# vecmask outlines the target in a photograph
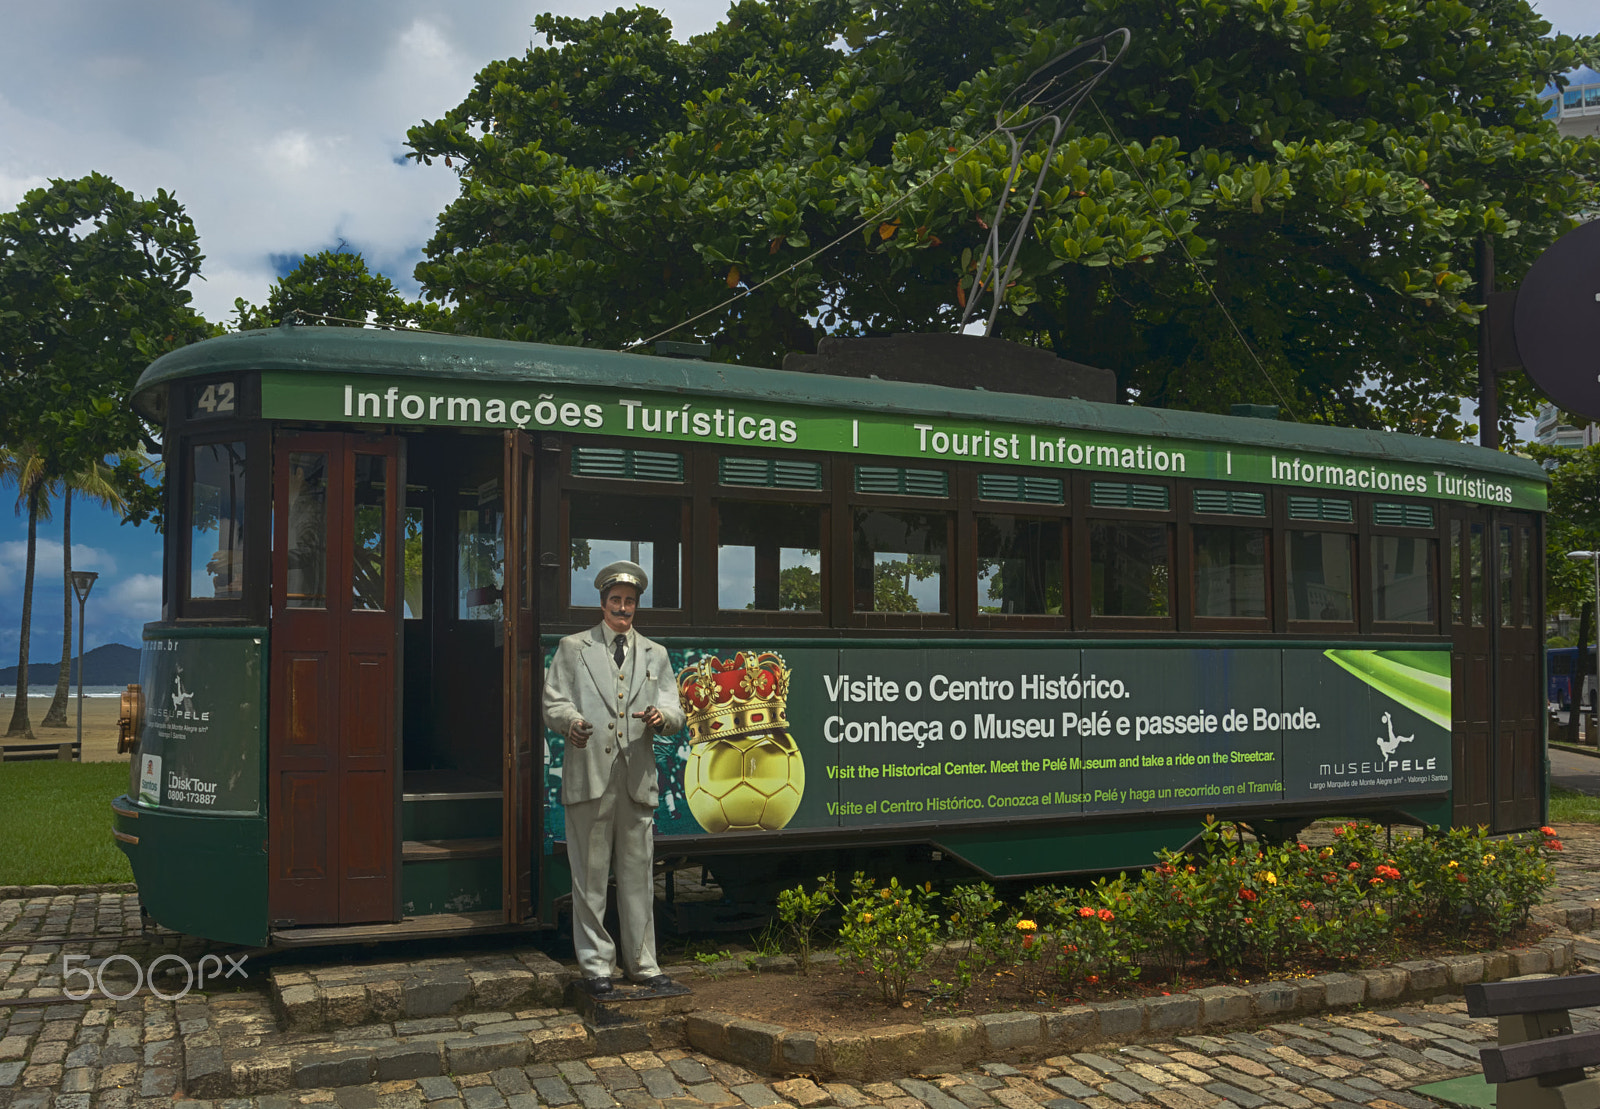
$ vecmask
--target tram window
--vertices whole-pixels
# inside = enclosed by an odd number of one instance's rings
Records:
[[[1192,530],[1195,556],[1194,587],[1194,616],[1198,618],[1244,618],[1263,619],[1267,616],[1266,529],[1195,524]]]
[[[981,614],[1059,615],[1063,610],[1062,523],[1061,519],[982,514],[977,516],[977,545],[978,609]]]
[[[949,515],[945,513],[855,508],[853,518],[854,609],[859,612],[902,613],[942,613],[950,611],[947,568]]]
[[[823,547],[821,507],[817,505],[723,501],[718,504],[718,607],[722,610],[743,610],[821,612],[822,606],[821,551]]]
[[[1500,625],[1506,627],[1513,626],[1515,620],[1514,601],[1514,569],[1513,529],[1508,525],[1502,525],[1499,529],[1499,574],[1500,606]]]
[[[1471,523],[1469,530],[1468,598],[1471,614],[1471,625],[1480,627],[1485,625],[1486,607],[1486,591],[1485,580],[1487,567],[1485,553],[1485,526],[1481,523]]]
[[[1354,536],[1346,533],[1306,531],[1291,531],[1287,534],[1286,563],[1290,621],[1354,622],[1355,618],[1353,590]]]
[[[404,512],[402,526],[404,569],[402,596],[405,620],[423,619],[425,609],[424,572],[424,531],[425,509],[420,505],[408,505]],[[424,492],[422,487],[408,486],[408,498],[420,498]]]
[[[458,509],[457,560],[457,618],[463,620],[499,620],[503,617],[504,521],[503,505],[496,487],[492,493],[464,492],[463,499],[469,503],[476,501],[475,506]]]
[[[1123,617],[1170,617],[1171,556],[1169,539],[1170,529],[1167,524],[1096,520],[1090,523],[1090,607],[1092,616]]]
[[[1372,537],[1372,572],[1373,618],[1375,622],[1425,624],[1435,623],[1434,555],[1435,540],[1421,537],[1377,535]]]
[[[385,505],[387,490],[387,459],[383,456],[357,453],[355,457],[352,563],[352,608],[359,610],[382,610],[385,605]]]
[[[1525,525],[1520,528],[1520,548],[1522,560],[1522,594],[1521,627],[1534,627],[1535,593],[1534,565],[1536,556],[1532,541],[1532,528]]]
[[[1463,624],[1463,592],[1461,579],[1463,560],[1462,524],[1460,520],[1452,519],[1449,526],[1450,537],[1449,541],[1450,557],[1449,578],[1451,602],[1451,622],[1455,625]]]
[[[289,487],[287,499],[287,564],[286,603],[289,608],[325,608],[327,604],[326,588],[327,570],[327,455],[319,452],[291,452],[289,463]]]
[[[569,528],[571,559],[570,603],[579,607],[599,604],[593,583],[595,572],[612,562],[625,559],[639,563],[647,572],[650,584],[639,599],[639,608],[681,608],[682,501],[676,498],[583,493],[569,494]]]
[[[238,601],[242,598],[244,582],[245,522],[245,444],[241,441],[200,444],[192,448],[189,478],[189,595],[190,599]]]

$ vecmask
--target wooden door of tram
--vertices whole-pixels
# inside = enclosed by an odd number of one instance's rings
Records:
[[[398,528],[405,485],[399,439],[349,433],[285,433],[275,439],[271,651],[269,713],[269,917],[274,928],[392,921],[398,918],[397,672],[401,627],[400,585],[403,568]]]
[[[1538,822],[1540,808],[1539,765],[1542,754],[1539,694],[1540,674],[1539,535],[1532,515],[1461,506],[1448,511],[1447,612],[1453,642],[1452,689],[1453,823],[1459,826],[1487,825],[1496,832],[1528,827]]]

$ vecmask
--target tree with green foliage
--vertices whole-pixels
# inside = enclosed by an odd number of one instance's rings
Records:
[[[214,332],[191,307],[187,283],[198,274],[202,257],[195,228],[181,205],[165,190],[143,200],[101,174],[56,181],[27,193],[15,210],[0,215],[0,443],[18,469],[20,504],[29,517],[18,678],[26,683],[37,521],[54,484],[118,457],[107,477],[127,506],[123,518],[136,524],[157,511],[161,491],[147,482],[134,452],[153,443],[150,431],[128,401],[140,373],[155,357]],[[25,684],[21,684],[7,735],[30,734]]]
[[[776,366],[786,351],[813,349],[817,337],[953,329],[999,196],[1018,206],[1042,168],[1044,191],[997,334],[1115,370],[1124,396],[1145,405],[1221,410],[1234,401],[1286,402],[1303,419],[1459,436],[1458,398],[1475,392],[1477,244],[1491,236],[1508,285],[1595,197],[1600,141],[1560,139],[1537,95],[1558,75],[1596,56],[1596,41],[1557,37],[1524,0],[1376,0],[1358,5],[1311,0],[739,0],[715,30],[680,44],[662,15],[643,6],[586,19],[542,15],[534,24],[548,44],[487,66],[459,107],[408,132],[413,157],[453,168],[461,183],[416,271],[427,295],[455,302],[459,330],[507,338],[618,347],[658,334],[712,343],[724,359]],[[996,109],[1028,74],[1075,43],[1122,26],[1134,37],[1122,64],[1083,106],[1047,167],[1035,150],[1012,183],[1004,138],[993,133]],[[1528,410],[1535,394],[1518,374],[1501,383],[1502,421]],[[768,284],[724,309],[721,300]]]
[[[316,325],[417,327],[429,330],[449,330],[449,310],[441,305],[408,301],[385,275],[369,271],[363,255],[340,249],[305,255],[295,269],[272,284],[265,305],[253,306],[242,298],[235,299],[235,330],[263,329],[287,321]]]
[[[1568,448],[1534,445],[1529,448],[1533,457],[1546,467],[1550,475],[1548,514],[1546,518],[1546,611],[1579,611],[1578,658],[1582,660],[1596,617],[1595,570],[1592,562],[1569,559],[1568,552],[1580,550],[1600,551],[1600,445],[1583,448]],[[1569,721],[1569,734],[1576,740],[1578,714],[1574,712]],[[1574,706],[1582,683],[1581,675],[1574,675]]]

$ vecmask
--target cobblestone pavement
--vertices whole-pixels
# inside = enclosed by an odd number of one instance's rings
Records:
[[[1469,1019],[1459,998],[1372,1011],[1352,1011],[1228,1032],[1098,1048],[1023,1065],[991,1063],[966,1071],[875,1083],[815,1083],[808,1079],[774,1080],[689,1051],[663,1050],[416,1079],[409,1078],[205,1102],[184,1099],[185,1045],[210,1042],[249,1047],[252,1036],[276,1036],[259,991],[166,1001],[145,992],[125,1000],[59,1001],[64,954],[98,959],[122,953],[143,966],[162,955],[236,952],[142,925],[132,893],[82,893],[0,900],[0,1109],[123,1109],[173,1105],[227,1109],[283,1109],[300,1104],[419,1109],[646,1109],[867,1107],[890,1109],[1245,1109],[1368,1106],[1374,1109],[1424,1109],[1437,1104],[1410,1091],[1411,1086],[1478,1071],[1477,1047],[1495,1037],[1494,1021]],[[1600,828],[1567,826],[1552,900],[1600,900]],[[1599,928],[1577,937],[1578,960],[1600,970]],[[334,1046],[362,1036],[361,1028],[301,1037]],[[496,1015],[480,1014],[455,1022],[462,1036]],[[1600,1028],[1600,1011],[1574,1014],[1579,1028]],[[504,1020],[552,1017],[544,1012],[497,1015]]]

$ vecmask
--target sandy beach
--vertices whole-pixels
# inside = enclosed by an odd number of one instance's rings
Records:
[[[84,708],[82,762],[128,761],[129,755],[117,753],[118,720],[120,708],[120,697],[86,697],[83,702]],[[10,722],[15,705],[15,699],[9,695],[0,699],[0,748],[9,743],[43,742],[50,743],[74,742],[77,737],[77,700],[75,696],[69,698],[67,709],[67,726],[63,728],[45,728],[40,725],[50,705],[50,697],[29,697],[29,712],[35,740],[3,739],[3,734]]]

